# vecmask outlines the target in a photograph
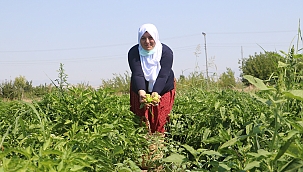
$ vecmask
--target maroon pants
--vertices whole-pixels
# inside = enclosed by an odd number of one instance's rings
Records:
[[[175,95],[175,89],[174,89],[170,91],[161,96],[160,103],[156,106],[152,106],[148,109],[144,108],[140,109],[139,95],[136,93],[132,91],[130,91],[130,106],[131,104],[130,110],[136,115],[141,117],[141,119],[149,125],[150,132],[153,133],[158,132],[162,133],[166,132],[164,127],[166,123],[169,119],[169,115],[172,109],[174,101]]]

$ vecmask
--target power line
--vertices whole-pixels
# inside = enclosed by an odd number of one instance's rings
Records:
[[[26,52],[38,52],[55,51],[64,51],[73,50],[90,49],[100,48],[113,47],[127,45],[131,44],[129,43],[126,43],[122,44],[115,44],[109,45],[95,46],[83,47],[69,48],[53,49],[48,49],[32,50],[14,50],[0,51],[1,52],[5,53]]]
[[[122,57],[125,57],[125,55],[116,55],[112,56],[100,56],[94,57],[70,58],[58,59],[52,60],[46,59],[48,60],[44,60],[38,59],[40,60],[35,60],[27,61],[29,60],[19,61],[21,60],[15,61],[0,61],[3,64],[29,64],[46,63],[50,63],[67,62],[73,62],[86,61],[103,60],[101,61],[107,60],[118,59]]]
[[[88,57],[84,57],[74,58],[76,57],[70,58],[66,58],[50,60],[48,59],[45,60],[41,59],[33,60],[29,61],[27,60],[19,61],[21,60],[16,61],[6,60],[0,60],[0,63],[3,64],[27,64],[50,63],[69,62],[77,62],[81,61],[83,62],[94,61],[103,60],[101,61],[108,60],[112,60],[124,58],[126,59],[127,55],[128,54],[121,54],[117,55],[113,55],[107,56],[109,55],[102,56]],[[175,47],[174,46],[173,51],[194,50],[197,46],[196,43],[195,45],[183,46],[179,47]],[[215,45],[208,45],[208,47],[218,47],[222,48],[233,47],[243,47],[243,44],[238,44],[240,45],[235,44],[231,45],[233,44],[225,43],[227,44]],[[248,43],[248,45],[244,45],[244,47],[248,48],[250,47],[254,47],[258,46],[257,44],[253,43]],[[267,43],[267,46],[271,46],[286,45],[284,44],[273,44]],[[260,44],[262,45],[266,44],[264,43],[265,44]]]
[[[211,32],[208,34],[255,34],[270,33],[280,33],[293,32],[297,32],[297,30],[286,30],[284,31],[259,31],[243,32]]]
[[[96,46],[78,47],[66,48],[48,49],[41,49],[23,50],[1,50],[0,53],[19,53],[36,52],[43,52],[62,51],[67,51],[76,50],[91,49],[102,48],[111,47],[115,47],[128,45],[132,45],[134,43],[125,43],[121,44],[116,44],[104,45]],[[297,30],[286,30],[284,31],[269,31],[251,32],[210,32],[207,34],[252,34],[269,33],[278,33],[293,32]],[[196,36],[200,36],[201,35],[197,33],[197,34],[186,35],[174,37],[163,38],[162,40],[166,40],[177,39],[188,37]]]
[[[121,54],[119,55],[103,56],[89,57],[71,58],[66,58],[53,60],[45,59],[47,60],[40,59],[28,61],[28,60],[19,61],[15,61],[1,60],[0,61],[2,64],[29,64],[46,63],[50,63],[67,62],[74,62],[85,61],[106,60],[111,60],[123,58],[123,57],[125,58],[128,56],[125,54]],[[192,48],[197,45],[193,45],[191,46],[177,47],[177,48],[173,50],[182,50],[190,48]]]
[[[222,43],[208,43],[208,47],[236,47],[243,46],[243,45],[247,47],[254,47],[258,45],[255,43]],[[187,46],[177,47],[173,48],[174,51],[184,50],[194,48],[198,45],[196,43],[195,45],[191,45]],[[290,43],[283,42],[279,43],[275,42],[276,43],[258,43],[262,45],[273,46],[285,45],[286,43],[287,45]],[[36,52],[47,51],[49,50],[28,50],[26,51],[0,51],[0,53],[3,52],[9,53],[14,52]],[[73,49],[71,48],[69,49],[56,49],[59,50],[60,51],[65,50],[69,50]],[[57,50],[55,49],[53,49],[49,51],[55,51]],[[87,49],[85,48],[80,48],[83,49]],[[74,49],[76,49],[77,48],[73,48]]]

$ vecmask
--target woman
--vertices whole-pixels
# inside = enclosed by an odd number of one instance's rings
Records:
[[[128,53],[128,61],[131,72],[130,105],[131,105],[130,110],[140,117],[148,124],[150,133],[156,133],[154,132],[164,133],[165,131],[164,127],[169,118],[169,114],[173,106],[175,95],[175,90],[174,73],[172,69],[173,59],[173,52],[167,45],[163,44],[159,41],[159,35],[156,27],[152,24],[144,24],[139,28],[138,37],[138,44],[131,48]],[[157,95],[158,93],[161,97],[158,106],[145,106],[144,108],[140,108],[141,103],[144,103],[144,101],[146,94]]]

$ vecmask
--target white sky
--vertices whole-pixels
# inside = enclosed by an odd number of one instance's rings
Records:
[[[176,1],[169,0],[139,1],[132,0],[90,1],[68,0],[62,1],[56,0],[48,1],[30,0],[24,1],[6,0],[0,0],[0,83],[6,80],[12,80],[19,75],[24,76],[35,85],[50,83],[50,79],[54,80],[58,78],[59,63],[63,63],[65,71],[68,76],[68,82],[73,84],[80,83],[87,83],[94,86],[99,86],[102,79],[112,79],[114,74],[125,74],[129,69],[127,59],[127,53],[130,48],[137,43],[137,33],[139,26],[145,23],[154,23],[158,29],[160,37],[160,41],[170,46],[174,53],[174,62],[173,66],[177,79],[180,74],[187,75],[196,70],[205,72],[205,62],[204,39],[202,32],[206,32],[207,53],[209,64],[209,75],[222,73],[229,67],[239,76],[239,59],[262,52],[262,47],[267,51],[287,51],[292,44],[296,44],[298,27],[300,18],[302,30],[303,10],[303,0],[280,1],[274,0],[263,1],[259,0],[250,0],[208,1],[204,0]],[[197,59],[194,53],[199,44],[202,52]]]

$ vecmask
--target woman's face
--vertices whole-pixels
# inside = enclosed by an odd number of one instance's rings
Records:
[[[148,51],[152,50],[155,46],[156,44],[156,43],[152,36],[147,32],[145,32],[142,36],[140,40],[140,45],[141,43],[142,48]]]

